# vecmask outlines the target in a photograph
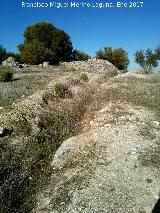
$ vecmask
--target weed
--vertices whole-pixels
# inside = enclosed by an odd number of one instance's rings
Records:
[[[106,71],[104,75],[105,80],[106,79],[111,78],[117,75],[118,75],[118,73],[116,69],[110,69]]]
[[[5,70],[2,70],[1,68],[0,73],[0,82],[7,82],[11,81],[13,77],[13,73],[9,71]]]
[[[143,166],[150,167],[154,167],[158,169],[159,171],[160,167],[160,157],[159,159],[160,153],[160,148],[158,145],[157,147],[152,149],[148,149],[144,152],[146,153],[140,153],[139,158],[139,160]]]
[[[89,79],[86,73],[81,73],[80,78],[80,80],[87,82]]]
[[[60,83],[56,83],[58,84],[55,84],[54,89],[54,95],[59,98],[68,98],[72,96],[72,95],[71,91],[70,91],[68,86]]]

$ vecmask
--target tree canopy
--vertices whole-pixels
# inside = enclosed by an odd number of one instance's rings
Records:
[[[53,24],[46,22],[40,22],[27,27],[24,33],[24,40],[23,44],[18,45],[18,48],[20,52],[20,55],[21,61],[30,64],[39,64],[45,61],[47,61],[51,64],[57,64],[61,61],[68,61],[70,60],[70,56],[72,52],[72,43],[70,39],[69,35],[62,30],[56,28]]]
[[[7,55],[6,50],[6,49],[2,47],[4,46],[0,45],[0,65],[6,58],[6,53]]]
[[[98,51],[97,50],[96,57],[98,59],[102,59],[107,60],[117,67],[120,70],[126,70],[129,64],[128,53],[122,48],[118,48],[112,49],[112,47],[104,47],[104,49],[102,49]]]
[[[83,61],[87,60],[91,58],[88,54],[83,51],[78,50],[77,53],[77,60],[79,61]]]
[[[147,72],[151,71],[152,69],[158,66],[158,60],[160,60],[160,47],[157,47],[154,52],[152,49],[148,48],[146,51],[142,50],[136,51],[135,56],[135,62],[138,64]]]

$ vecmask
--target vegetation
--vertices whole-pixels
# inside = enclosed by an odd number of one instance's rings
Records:
[[[80,78],[80,80],[87,82],[89,79],[86,73],[81,73]]]
[[[41,118],[41,131],[37,134],[30,137],[28,143],[27,141],[26,147],[19,150],[15,150],[8,147],[4,148],[4,146],[0,146],[2,156],[1,157],[1,165],[0,169],[1,179],[1,198],[0,210],[3,212],[30,212],[33,207],[35,200],[33,196],[37,190],[37,186],[44,185],[47,180],[49,176],[50,168],[50,164],[53,155],[62,142],[67,136],[70,132],[73,127],[70,123],[71,121],[70,117],[67,111],[63,111],[54,113],[46,114]]]
[[[10,57],[10,56],[14,58],[16,62],[19,62],[20,61],[20,57],[19,54],[11,52],[7,52],[5,48],[4,49],[2,45],[0,45],[0,64],[9,57]]]
[[[120,48],[112,49],[112,47],[104,47],[104,49],[97,51],[96,56],[97,59],[102,59],[107,60],[117,67],[120,70],[127,70],[127,68],[129,64],[128,54],[124,49]]]
[[[6,49],[2,47],[4,46],[0,45],[0,65],[6,58]]]
[[[111,70],[107,70],[105,73],[105,77],[104,75],[105,78],[110,78],[115,76],[119,74],[118,73],[116,69],[109,69]]]
[[[69,35],[67,34],[62,30],[56,28],[53,24],[45,22],[40,22],[27,27],[27,28],[24,33],[24,43],[17,46],[20,52],[20,60],[23,62],[30,64],[39,64],[45,61],[47,61],[51,64],[57,64],[61,61],[68,61],[70,60],[70,56],[72,52],[72,43],[71,43]]]
[[[140,50],[135,53],[135,62],[141,66],[142,69],[143,67],[144,72],[147,74],[151,72],[152,72],[153,69],[158,66],[158,60],[160,60],[160,47],[156,47],[158,48],[154,51],[153,50],[149,48],[145,51],[144,50]]]
[[[157,60],[160,60],[160,44],[155,50],[155,52],[157,56]]]
[[[101,84],[106,82],[107,81],[109,80],[107,79],[113,78],[113,77],[118,75],[118,73],[116,69],[110,69],[106,71],[105,70],[104,74],[97,79],[97,83]]]
[[[55,83],[54,90],[54,95],[59,98],[67,98],[72,96],[72,94],[67,85],[61,84],[62,83],[57,83],[56,85]]]
[[[86,100],[83,95],[82,100],[75,100],[74,104],[58,110],[55,108],[40,115],[40,121],[38,125],[41,130],[35,135],[30,135],[24,146],[19,149],[8,146],[8,143],[1,144],[0,148],[1,160],[0,173],[1,177],[0,182],[1,186],[0,201],[0,212],[10,212],[14,213],[21,212],[31,212],[36,202],[36,194],[48,181],[48,179],[52,173],[51,168],[51,162],[54,154],[57,149],[63,141],[77,131],[79,127],[78,123],[82,118],[85,112],[86,108]]]
[[[77,60],[79,61],[83,61],[87,60],[91,58],[88,54],[82,51],[77,51],[76,56],[77,54]]]
[[[13,73],[10,71],[2,69],[0,69],[0,82],[7,82],[11,81],[13,77]]]

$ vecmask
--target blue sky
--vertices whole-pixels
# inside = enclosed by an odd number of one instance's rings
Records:
[[[74,48],[77,49],[82,50],[93,56],[95,55],[96,51],[105,46],[110,46],[114,48],[121,47],[125,49],[129,54],[130,64],[129,69],[137,69],[137,66],[134,62],[134,58],[133,56],[136,50],[141,49],[145,49],[149,47],[154,49],[160,42],[160,0],[142,0],[143,6],[138,8],[116,8],[116,2],[124,2],[129,5],[130,0],[119,1],[113,0],[96,0],[81,0],[74,1],[70,0],[65,1],[61,0],[55,1],[58,3],[62,3],[66,2],[70,5],[71,2],[77,2],[94,3],[113,3],[114,8],[69,8],[71,7],[58,9],[56,8],[21,8],[22,2],[37,2],[37,0],[12,0],[4,1],[1,0],[0,4],[0,24],[1,28],[0,37],[0,43],[9,51],[17,52],[17,45],[23,41],[23,33],[27,26],[40,21],[48,21],[53,23],[58,28],[62,29],[70,35]],[[39,0],[40,3],[49,3],[49,0]],[[137,5],[141,6],[138,2]]]

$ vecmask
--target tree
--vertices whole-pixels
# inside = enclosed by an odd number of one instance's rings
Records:
[[[20,52],[20,58],[22,62],[25,62],[29,64],[39,64],[45,61],[47,61],[51,64],[57,64],[61,61],[68,61],[70,60],[70,56],[72,52],[72,44],[69,35],[67,34],[62,30],[56,28],[53,24],[46,22],[41,22],[27,27],[24,33],[24,43],[17,46]]]
[[[91,58],[88,54],[82,51],[79,51],[78,49],[77,54],[77,60],[79,61],[83,61],[87,60]]]
[[[0,65],[6,58],[6,49],[2,47],[4,46],[0,45]]]
[[[143,68],[145,68],[146,64],[144,52],[143,50],[140,50],[136,52],[135,55],[135,62],[141,66]]]
[[[98,50],[96,54],[96,58],[99,59],[107,60],[117,67],[120,70],[126,70],[129,64],[128,53],[122,48],[111,49],[113,48],[111,47],[104,47],[104,49]]]
[[[146,51],[146,65],[150,68],[152,69],[158,66],[157,54],[155,53],[153,53],[153,52],[149,47]]]
[[[155,50],[155,52],[157,56],[157,60],[160,60],[160,44]]]
[[[151,72],[154,68],[158,66],[159,51],[158,47],[155,51],[155,53],[152,49],[148,48],[146,51],[142,50],[136,51],[135,56],[135,62],[138,64],[144,69],[145,73],[147,73]]]

